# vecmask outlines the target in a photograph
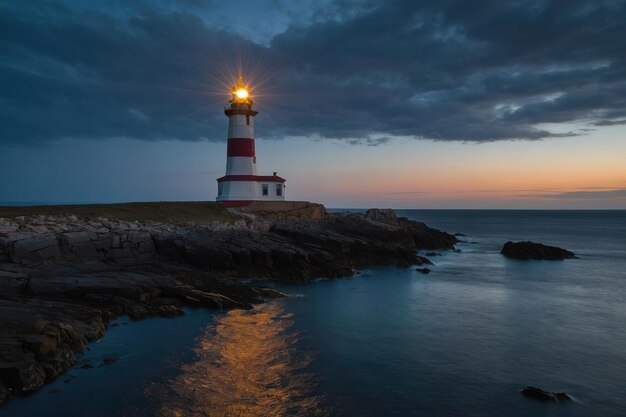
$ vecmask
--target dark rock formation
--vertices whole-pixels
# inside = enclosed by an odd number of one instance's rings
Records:
[[[510,241],[505,243],[501,251],[502,254],[510,258],[524,260],[561,260],[575,258],[575,254],[567,250],[560,248],[527,241],[523,242],[517,242],[515,243]]]
[[[393,209],[368,209],[365,214],[364,217],[371,220],[380,222],[391,223],[397,223],[397,217]]]
[[[348,213],[326,215],[322,220],[299,219],[279,221],[270,226],[266,221],[247,223],[243,220],[230,224],[219,223],[209,226],[184,227],[160,224],[142,224],[101,219],[81,221],[75,218],[59,219],[43,218],[32,224],[20,225],[12,222],[4,224],[4,229],[11,231],[0,237],[0,253],[8,262],[0,263],[1,285],[7,291],[24,285],[29,269],[48,269],[52,266],[66,265],[75,269],[77,265],[102,270],[170,261],[185,262],[222,276],[266,277],[303,280],[321,276],[344,276],[352,274],[353,268],[392,264],[407,266],[418,261],[414,251],[440,249],[453,250],[457,239],[453,236],[405,218],[397,218],[392,210],[369,210],[365,215]]]
[[[102,362],[100,366],[105,366],[110,365],[116,362],[117,362],[118,358],[111,356],[106,356],[102,361]]]
[[[457,239],[447,233],[429,228],[423,224],[392,216],[371,211],[364,215],[346,213],[329,215],[326,220],[288,220],[275,223],[266,234],[247,230],[225,230],[214,233],[192,232],[186,235],[177,252],[187,263],[216,274],[251,277],[265,277],[301,281],[322,277],[339,277],[352,275],[355,268],[389,265],[407,266],[415,264],[432,263],[426,258],[417,256],[416,251],[420,249],[453,249]]]
[[[339,277],[352,275],[355,269],[369,266],[431,264],[427,258],[416,256],[417,250],[454,250],[455,237],[420,223],[397,217],[392,210],[370,210],[364,214],[343,213],[318,216],[319,206],[297,207],[301,216],[309,209],[319,220],[309,218],[289,219],[273,223],[246,217],[230,223],[221,222],[180,226],[157,223],[140,223],[99,218],[85,219],[69,216],[54,217],[42,216],[0,219],[0,404],[7,398],[35,390],[75,364],[77,355],[89,342],[101,337],[112,319],[124,315],[137,319],[153,316],[173,317],[182,314],[181,306],[192,305],[218,309],[229,308],[247,308],[268,298],[282,296],[277,291],[238,283],[235,278],[266,278],[303,281],[321,277]]]
[[[431,262],[428,258],[421,256],[417,256],[417,260],[416,264],[420,266],[423,265],[434,265],[432,261]]]
[[[116,271],[111,271],[104,273],[97,273],[30,277],[28,285],[23,294],[0,294],[0,380],[5,393],[16,395],[33,391],[74,365],[78,353],[90,342],[102,336],[110,320],[126,314],[135,320],[156,315],[170,317],[182,314],[181,305],[194,305],[212,308],[251,308],[251,303],[282,295],[274,290],[218,281],[206,276],[200,286],[193,286],[184,282],[190,278],[163,275],[159,273]],[[84,364],[83,368],[90,368],[91,364]]]
[[[564,401],[572,399],[569,395],[563,392],[548,392],[538,388],[532,386],[528,386],[521,391],[524,396],[534,399],[542,401]]]

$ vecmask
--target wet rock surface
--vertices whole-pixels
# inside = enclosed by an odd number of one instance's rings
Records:
[[[64,273],[30,277],[22,293],[0,294],[0,378],[5,394],[12,396],[28,393],[49,382],[74,365],[77,356],[85,347],[87,343],[103,336],[109,322],[116,317],[127,315],[134,319],[141,319],[152,316],[173,317],[183,314],[181,307],[191,305],[217,309],[228,308],[250,308],[252,303],[282,295],[271,289],[253,287],[234,283],[218,282],[213,278],[205,277],[200,285],[191,285],[184,282],[188,279],[184,272],[177,272],[170,269],[169,275],[152,271],[108,271],[104,273]]]
[[[505,243],[501,251],[504,256],[515,259],[524,260],[562,260],[576,258],[576,255],[572,252],[561,248],[528,241],[514,243],[510,241]]]
[[[0,404],[14,396],[31,392],[75,365],[77,356],[89,342],[101,338],[112,319],[126,314],[135,320],[153,316],[173,317],[183,314],[182,306],[197,306],[216,309],[250,308],[252,304],[283,295],[272,289],[244,283],[240,279],[264,279],[305,281],[319,277],[351,276],[356,268],[388,265],[411,266],[431,263],[428,259],[416,255],[417,250],[453,250],[457,238],[420,223],[397,217],[392,210],[370,210],[364,214],[341,213],[323,215],[316,219],[289,219],[271,223],[265,218],[243,217],[231,223],[223,222],[189,225],[132,222],[101,218],[80,218],[71,215],[0,218]]]

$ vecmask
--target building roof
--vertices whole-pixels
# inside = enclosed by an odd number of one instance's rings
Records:
[[[245,181],[266,182],[270,182],[283,183],[287,180],[277,175],[260,176],[258,175],[227,175],[217,179],[218,182],[233,181]]]

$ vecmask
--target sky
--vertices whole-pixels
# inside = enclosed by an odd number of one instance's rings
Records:
[[[462,0],[418,1],[269,0],[249,1],[179,0],[33,1],[5,0],[0,7],[0,202],[112,202],[182,200],[214,200],[226,163],[227,118],[223,114],[233,80],[240,71],[250,85],[259,114],[255,119],[257,162],[261,173],[277,172],[286,179],[287,199],[315,201],[331,207],[580,209],[626,209],[626,27],[626,1],[565,2],[544,0],[467,2]]]

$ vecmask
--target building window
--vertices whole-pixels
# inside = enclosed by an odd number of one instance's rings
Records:
[[[223,183],[218,183],[218,196],[221,196],[223,193]]]
[[[278,196],[282,196],[282,186],[283,188],[282,184],[276,184],[276,195]]]
[[[268,196],[269,191],[269,187],[268,184],[262,184],[262,195],[264,196]]]
[[[250,125],[250,115],[246,115],[246,125]]]

